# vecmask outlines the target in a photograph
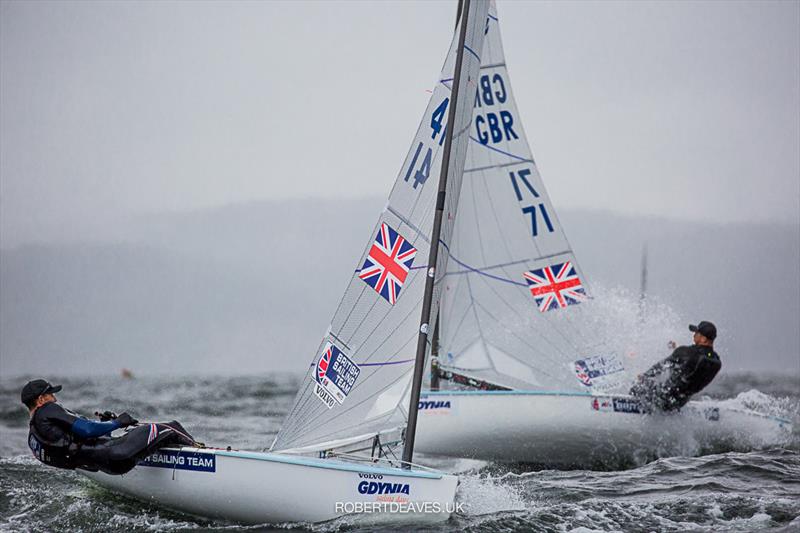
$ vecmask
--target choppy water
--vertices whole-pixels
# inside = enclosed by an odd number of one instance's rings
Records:
[[[701,457],[679,457],[663,459],[632,469],[607,472],[538,470],[473,461],[428,461],[431,466],[460,471],[461,484],[457,496],[465,511],[426,531],[751,531],[800,531],[800,384],[797,377],[748,375],[722,376],[709,390],[709,394],[792,419],[796,432],[784,447],[736,453],[723,451]],[[248,527],[205,520],[162,509],[109,493],[74,472],[49,469],[35,462],[26,447],[28,413],[19,402],[19,390],[26,378],[0,380],[0,531],[262,531],[308,528],[302,524],[289,524],[282,527]],[[98,409],[127,410],[142,420],[178,418],[198,439],[217,446],[231,444],[238,448],[259,450],[269,445],[293,399],[299,380],[292,375],[265,377],[217,378],[64,379],[48,378],[65,386],[58,399],[66,406],[88,415]],[[316,530],[362,530],[356,517],[312,528]]]

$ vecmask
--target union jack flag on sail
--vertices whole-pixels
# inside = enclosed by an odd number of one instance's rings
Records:
[[[329,366],[331,357],[331,352],[334,347],[329,343],[325,350],[323,352],[318,362],[317,369],[317,380],[320,381],[324,378]]]
[[[358,275],[363,280],[391,304],[394,305],[413,263],[417,250],[413,246],[386,223],[382,223],[378,234]]]
[[[541,312],[545,312],[551,310],[581,303],[587,299],[586,292],[578,276],[575,268],[570,261],[566,261],[539,269],[532,270],[524,273],[524,277],[535,300]]]

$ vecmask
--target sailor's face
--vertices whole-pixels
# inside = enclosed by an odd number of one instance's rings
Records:
[[[56,397],[51,393],[47,393],[42,395],[37,399],[37,407],[39,407],[48,403],[56,401]]]
[[[700,333],[698,332],[694,332],[693,339],[694,344],[699,345],[707,346],[711,344],[711,340],[706,337]]]

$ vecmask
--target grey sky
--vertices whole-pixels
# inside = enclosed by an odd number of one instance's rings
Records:
[[[333,197],[387,194],[404,157],[444,57],[452,32],[456,2],[280,2],[240,3],[184,2],[2,2],[0,17],[0,242],[4,246],[67,235],[79,239],[129,213],[185,209],[252,200],[310,196]],[[500,2],[498,8],[508,63],[523,122],[554,204],[717,221],[777,220],[798,222],[800,197],[800,2]]]

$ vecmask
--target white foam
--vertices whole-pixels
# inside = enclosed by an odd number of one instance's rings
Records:
[[[508,511],[523,511],[527,507],[519,489],[514,485],[489,476],[467,475],[461,475],[456,500],[464,504],[464,514],[472,516],[476,516]]]

